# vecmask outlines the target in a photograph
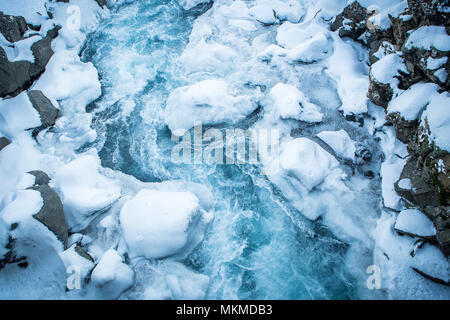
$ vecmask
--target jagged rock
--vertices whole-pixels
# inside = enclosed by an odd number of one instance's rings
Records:
[[[393,95],[393,91],[389,84],[384,84],[379,82],[375,80],[370,77],[370,82],[367,96],[371,101],[377,105],[387,108],[389,101],[392,99]]]
[[[355,40],[357,40],[361,35],[365,33],[367,29],[366,20],[368,17],[367,9],[363,7],[356,1],[344,8],[343,12],[337,16],[331,26],[331,29],[333,32],[339,30],[338,32],[340,37],[349,37]]]
[[[400,113],[396,112],[395,113],[391,113],[386,116],[387,123],[393,125],[395,129],[397,138],[403,143],[408,144],[410,140],[414,138],[417,132],[419,124],[417,120],[411,121],[406,120],[402,117]]]
[[[408,36],[408,31],[412,30],[416,28],[417,28],[417,24],[414,19],[405,19],[403,15],[397,18],[390,16],[389,17],[390,21],[391,21],[393,37],[395,41],[395,44],[399,46],[400,47],[403,45],[406,40]]]
[[[403,198],[414,205],[419,207],[423,210],[429,206],[439,206],[439,200],[437,194],[425,179],[422,175],[422,171],[418,169],[417,164],[417,158],[411,156],[403,169],[399,179],[394,185],[396,192]],[[403,188],[399,182],[404,179],[409,179],[412,188]]]
[[[442,251],[446,256],[450,256],[450,206],[439,206],[437,207],[429,207],[424,210],[424,212],[433,222],[437,230],[436,239]]]
[[[0,151],[11,143],[6,137],[0,137]]]
[[[31,49],[35,57],[35,62],[23,61],[10,62],[4,50],[0,46],[0,97],[15,96],[21,92],[29,88],[36,79],[45,71],[45,67],[53,54],[53,50],[51,48],[51,42],[58,34],[60,27],[56,27],[47,33],[46,37],[38,41],[32,45]]]
[[[42,125],[39,128],[35,129],[35,134],[42,130],[43,130],[54,125],[57,118],[59,117],[60,113],[58,109],[54,107],[50,100],[39,90],[32,90],[28,92],[28,96],[34,108],[39,113]]]
[[[448,26],[450,23],[450,15],[448,9],[450,5],[450,0],[429,0],[425,1],[421,0],[408,0],[408,6],[410,10],[417,25],[433,25]],[[447,10],[445,9],[447,6]]]
[[[28,26],[25,19],[20,16],[13,16],[7,15],[0,11],[0,33],[2,33],[6,40],[12,43],[23,39],[24,33],[28,30]]]
[[[77,243],[74,250],[82,257],[92,262],[94,262],[94,260],[91,255],[90,255]]]
[[[381,59],[381,57],[395,52],[398,50],[397,46],[393,45],[391,42],[392,40],[388,38],[383,38],[379,40],[374,40],[369,42],[369,61],[371,65]],[[377,56],[377,55],[381,53],[381,56]]]
[[[106,0],[95,0],[101,8],[105,8],[103,7],[106,6],[107,2]]]
[[[48,183],[50,180],[48,176],[42,171],[32,171],[28,173],[35,176],[35,184],[31,189],[39,191],[43,200],[43,206],[39,212],[33,216],[35,218],[49,228],[64,245],[64,248],[67,248],[68,234],[68,228],[66,222],[62,203],[57,193],[53,189],[49,187]]]

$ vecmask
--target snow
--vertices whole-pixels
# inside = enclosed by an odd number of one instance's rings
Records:
[[[433,83],[418,83],[413,85],[397,97],[390,101],[387,109],[388,113],[399,112],[405,120],[413,121],[419,118],[421,113],[426,107],[429,103],[431,99],[435,96],[440,88],[439,86]]]
[[[83,286],[85,281],[89,275],[94,266],[94,263],[78,254],[75,249],[76,247],[76,243],[64,251],[59,254],[60,258],[64,264],[65,268],[67,272],[66,276],[71,275],[80,275],[80,285]]]
[[[445,83],[447,80],[448,76],[447,72],[445,68],[442,68],[435,72],[434,71],[434,75],[441,83]]]
[[[450,151],[450,135],[448,134],[450,129],[450,114],[448,110],[450,103],[450,95],[447,91],[440,94],[433,96],[427,108],[424,112],[422,116],[422,123],[426,120],[431,132],[430,138],[436,143],[436,145],[440,148],[447,151]]]
[[[445,56],[440,58],[434,58],[430,56],[427,60],[426,63],[427,69],[433,70],[437,70],[438,69],[447,63],[448,59],[449,58]]]
[[[251,16],[252,16],[258,21],[262,23],[267,25],[274,24],[276,21],[275,12],[270,6],[262,5],[257,5],[255,6],[250,8],[249,12]]]
[[[47,0],[32,0],[34,1],[26,0],[16,0],[12,1],[8,0],[4,0],[0,2],[0,10],[7,14],[15,16],[23,16],[26,20],[29,23],[37,26],[41,24],[44,19],[46,19],[42,17],[47,17],[47,14],[45,6]]]
[[[23,92],[13,99],[5,99],[0,102],[0,132],[4,135],[12,137],[25,130],[41,126],[40,114],[33,107],[26,92]]]
[[[419,48],[427,50],[431,50],[433,48],[440,51],[445,52],[450,51],[450,36],[448,36],[446,32],[445,27],[433,26],[422,26],[412,32],[406,41],[404,45],[406,49],[410,50],[414,48]]]
[[[323,182],[333,169],[337,168],[339,164],[330,154],[325,151],[316,143],[306,138],[298,138],[288,143],[283,149],[280,159],[280,164],[282,169],[287,174],[297,179],[309,190],[311,190]]]
[[[18,41],[13,44],[14,48],[6,47],[6,51],[8,59],[12,62],[21,61],[28,61],[32,63],[35,63],[35,58],[31,49],[32,45],[36,42],[42,39],[42,36],[36,35],[25,39]]]
[[[311,38],[298,45],[293,48],[288,52],[287,57],[292,63],[313,63],[326,58],[331,50],[328,39],[324,33],[318,33]]]
[[[85,106],[97,98],[101,95],[101,87],[98,78],[98,73],[92,63],[82,63],[78,55],[73,50],[58,50],[51,58],[46,67],[46,71],[39,79],[32,89],[41,90],[45,96],[52,100],[72,100],[65,105],[76,112],[85,113]]]
[[[93,270],[91,276],[91,280],[94,286],[98,288],[101,294],[104,299],[116,299],[126,290],[132,286],[134,282],[134,272],[127,265],[122,262],[122,258],[115,249],[111,249],[105,252],[105,253]]]
[[[313,104],[307,99],[303,93],[293,86],[281,83],[277,83],[270,91],[270,97],[272,98],[274,105],[278,110],[281,118],[286,119],[294,119],[312,123],[321,122],[323,118],[323,116],[318,106]]]
[[[170,256],[186,254],[203,238],[203,234],[208,215],[200,207],[198,198],[193,194],[189,192],[170,192],[155,190],[143,189],[131,200],[124,205],[120,213],[120,222],[122,229],[124,238],[130,251],[130,255],[134,257],[143,256],[147,258],[162,258]]]
[[[245,96],[233,95],[227,83],[223,80],[207,80],[201,81],[191,86],[183,87],[178,88],[172,91],[167,101],[165,112],[165,119],[168,126],[172,133],[179,136],[199,122],[206,124],[235,123],[253,111],[257,107],[252,102],[249,97]]]
[[[445,273],[448,275],[448,261],[437,248],[426,244],[422,249],[415,249],[416,238],[401,236],[392,230],[395,222],[395,216],[383,211],[378,223],[377,228],[373,231],[373,235],[375,242],[374,259],[373,263],[379,267],[381,271],[381,288],[387,291],[389,299],[440,299],[447,300],[450,294],[450,288],[433,282],[423,277],[414,271],[412,267],[428,272],[436,277],[443,277]]]
[[[394,53],[393,53],[384,57],[372,65],[370,74],[373,79],[380,83],[385,84],[389,84],[393,83],[398,80],[394,79],[395,76],[399,76],[399,70],[407,74],[407,69],[401,57]]]
[[[354,159],[356,149],[355,142],[353,141],[345,130],[340,130],[338,131],[324,131],[318,134],[317,136],[333,149],[337,156],[345,159],[352,160]]]
[[[121,189],[117,182],[106,177],[99,172],[100,168],[100,161],[97,155],[91,154],[84,154],[58,169],[51,183],[60,196],[64,206],[67,224],[72,231],[79,231],[86,227],[93,218],[98,214],[110,207],[114,202],[118,200],[121,194]]]
[[[334,53],[329,59],[327,72],[334,81],[337,87],[337,90],[342,103],[341,109],[345,115],[352,114],[358,114],[367,112],[367,106],[368,100],[366,96],[369,86],[369,79],[360,71],[363,70],[362,64],[357,57],[354,48],[348,43],[341,40],[338,35],[333,34],[334,46]]]
[[[412,186],[410,179],[404,178],[406,179],[402,179],[398,182],[398,186],[402,189],[407,190],[411,190]]]
[[[433,224],[422,212],[417,209],[408,209],[400,212],[396,220],[395,227],[396,230],[415,235],[422,237],[430,237],[436,235],[436,230]]]

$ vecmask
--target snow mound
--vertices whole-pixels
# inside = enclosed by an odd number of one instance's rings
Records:
[[[97,287],[105,299],[116,299],[126,290],[132,286],[134,282],[134,273],[127,265],[122,262],[122,258],[116,250],[110,249],[103,256],[92,272],[91,277],[93,285]]]
[[[436,235],[436,230],[433,224],[423,213],[416,209],[408,209],[400,212],[397,218],[395,225],[395,229],[401,232],[424,237],[430,237]]]
[[[356,147],[354,142],[345,130],[341,130],[337,131],[324,131],[316,135],[335,151],[336,155],[344,159],[353,160],[355,156]]]
[[[393,83],[395,76],[399,76],[399,70],[407,74],[407,69],[402,58],[398,55],[394,53],[387,55],[372,65],[371,72],[371,78],[380,83],[385,84],[389,84]]]
[[[84,228],[95,218],[97,214],[102,212],[109,208],[121,195],[121,189],[117,182],[106,177],[99,172],[100,166],[100,161],[97,155],[89,154],[84,154],[58,169],[51,183],[60,196],[63,203],[68,225],[72,232],[77,232]]]
[[[428,125],[430,129],[431,133],[430,137],[437,145],[440,148],[447,151],[450,151],[450,114],[449,110],[450,102],[450,95],[447,91],[440,94],[433,96],[427,108],[422,116],[422,122],[427,121]]]
[[[418,119],[421,113],[426,107],[432,98],[437,93],[440,88],[439,86],[433,83],[417,83],[412,86],[407,90],[397,97],[390,102],[388,106],[388,113],[399,112],[405,119],[410,121]]]
[[[274,105],[278,110],[281,118],[286,119],[294,119],[312,123],[321,122],[323,118],[323,115],[320,111],[319,107],[309,102],[303,93],[293,86],[281,83],[276,84],[270,92],[270,97],[272,98]]]
[[[411,33],[404,45],[406,49],[421,48],[421,49],[430,50],[433,48],[438,50],[444,52],[450,51],[450,36],[448,36],[445,27],[435,26],[422,26]]]
[[[200,207],[198,198],[193,194],[189,192],[170,192],[145,189],[140,191],[136,196],[125,204],[120,213],[120,222],[122,229],[124,238],[130,251],[131,256],[143,256],[147,258],[162,258],[175,255],[185,254],[201,241],[205,227],[209,217]]]
[[[257,108],[248,97],[233,95],[227,83],[222,80],[205,80],[190,86],[175,89],[169,96],[166,104],[165,115],[166,122],[173,134],[180,136],[187,130],[191,128],[198,122],[205,124],[233,123],[243,118]]]

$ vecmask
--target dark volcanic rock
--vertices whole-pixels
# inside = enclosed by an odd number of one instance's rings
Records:
[[[413,140],[418,130],[418,125],[419,125],[417,120],[411,121],[406,120],[402,117],[400,113],[396,112],[397,113],[391,113],[386,116],[387,123],[393,125],[395,129],[397,138],[403,143],[408,144],[412,138]]]
[[[1,32],[7,41],[11,42],[15,42],[23,39],[24,33],[28,30],[28,26],[25,19],[20,16],[12,16],[3,14],[3,12],[0,12],[0,34]]]
[[[11,143],[6,137],[0,137],[0,151]]]
[[[449,12],[450,0],[408,0],[408,6],[417,25],[435,25],[446,26],[450,25],[450,16]]]
[[[437,207],[429,207],[424,210],[424,212],[433,222],[437,230],[436,239],[442,251],[446,256],[450,255],[450,206],[439,206]]]
[[[377,105],[387,108],[389,101],[392,99],[393,95],[393,91],[389,84],[385,84],[378,82],[371,78],[370,77],[370,82],[367,96],[371,101]]]
[[[430,185],[428,181],[423,177],[422,170],[419,169],[417,163],[417,158],[411,157],[408,161],[403,169],[401,174],[399,180],[394,184],[395,190],[398,194],[409,202],[419,207],[423,210],[429,206],[439,206],[439,200],[438,196],[435,191]],[[411,189],[404,189],[399,186],[399,181],[403,179],[409,179],[411,182]]]
[[[363,7],[356,1],[344,8],[343,12],[337,16],[331,26],[332,31],[338,31],[340,37],[349,37],[355,40],[357,40],[362,34],[366,32],[367,28],[366,20],[368,17],[367,9]]]
[[[51,230],[64,245],[64,248],[67,248],[68,232],[68,228],[66,222],[62,203],[57,193],[53,189],[48,186],[49,178],[43,171],[31,171],[30,173],[36,177],[35,184],[31,189],[39,191],[44,202],[43,206],[39,212],[33,216],[35,218],[46,226]]]
[[[102,9],[104,6],[106,6],[107,2],[106,0],[95,0]]]
[[[38,132],[54,125],[56,120],[59,116],[60,113],[58,109],[54,107],[50,100],[39,90],[32,90],[28,92],[28,96],[33,106],[37,111],[39,113],[42,125],[36,129]]]
[[[28,89],[37,78],[45,71],[45,67],[54,52],[51,48],[51,42],[58,34],[60,27],[56,27],[47,33],[46,37],[33,44],[31,48],[35,58],[35,62],[31,63],[28,61],[22,61],[10,62],[4,50],[0,46],[0,97],[15,96],[23,91]]]

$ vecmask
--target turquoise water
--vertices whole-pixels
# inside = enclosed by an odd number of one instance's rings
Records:
[[[189,268],[209,276],[211,280],[207,299],[357,299],[355,280],[346,270],[344,259],[349,245],[336,239],[322,223],[307,220],[291,206],[260,172],[258,165],[174,165],[169,156],[174,144],[170,139],[170,133],[161,116],[168,95],[173,89],[186,84],[187,80],[177,60],[188,42],[188,38],[196,17],[209,7],[205,5],[186,12],[174,1],[165,0],[159,1],[146,0],[136,3],[114,7],[110,18],[102,22],[98,30],[90,36],[83,53],[83,61],[92,61],[100,72],[103,95],[87,109],[94,114],[94,126],[100,136],[95,143],[104,166],[132,175],[143,181],[156,182],[180,179],[200,183],[211,188],[214,198],[215,218],[208,230],[205,239],[183,262]]]

